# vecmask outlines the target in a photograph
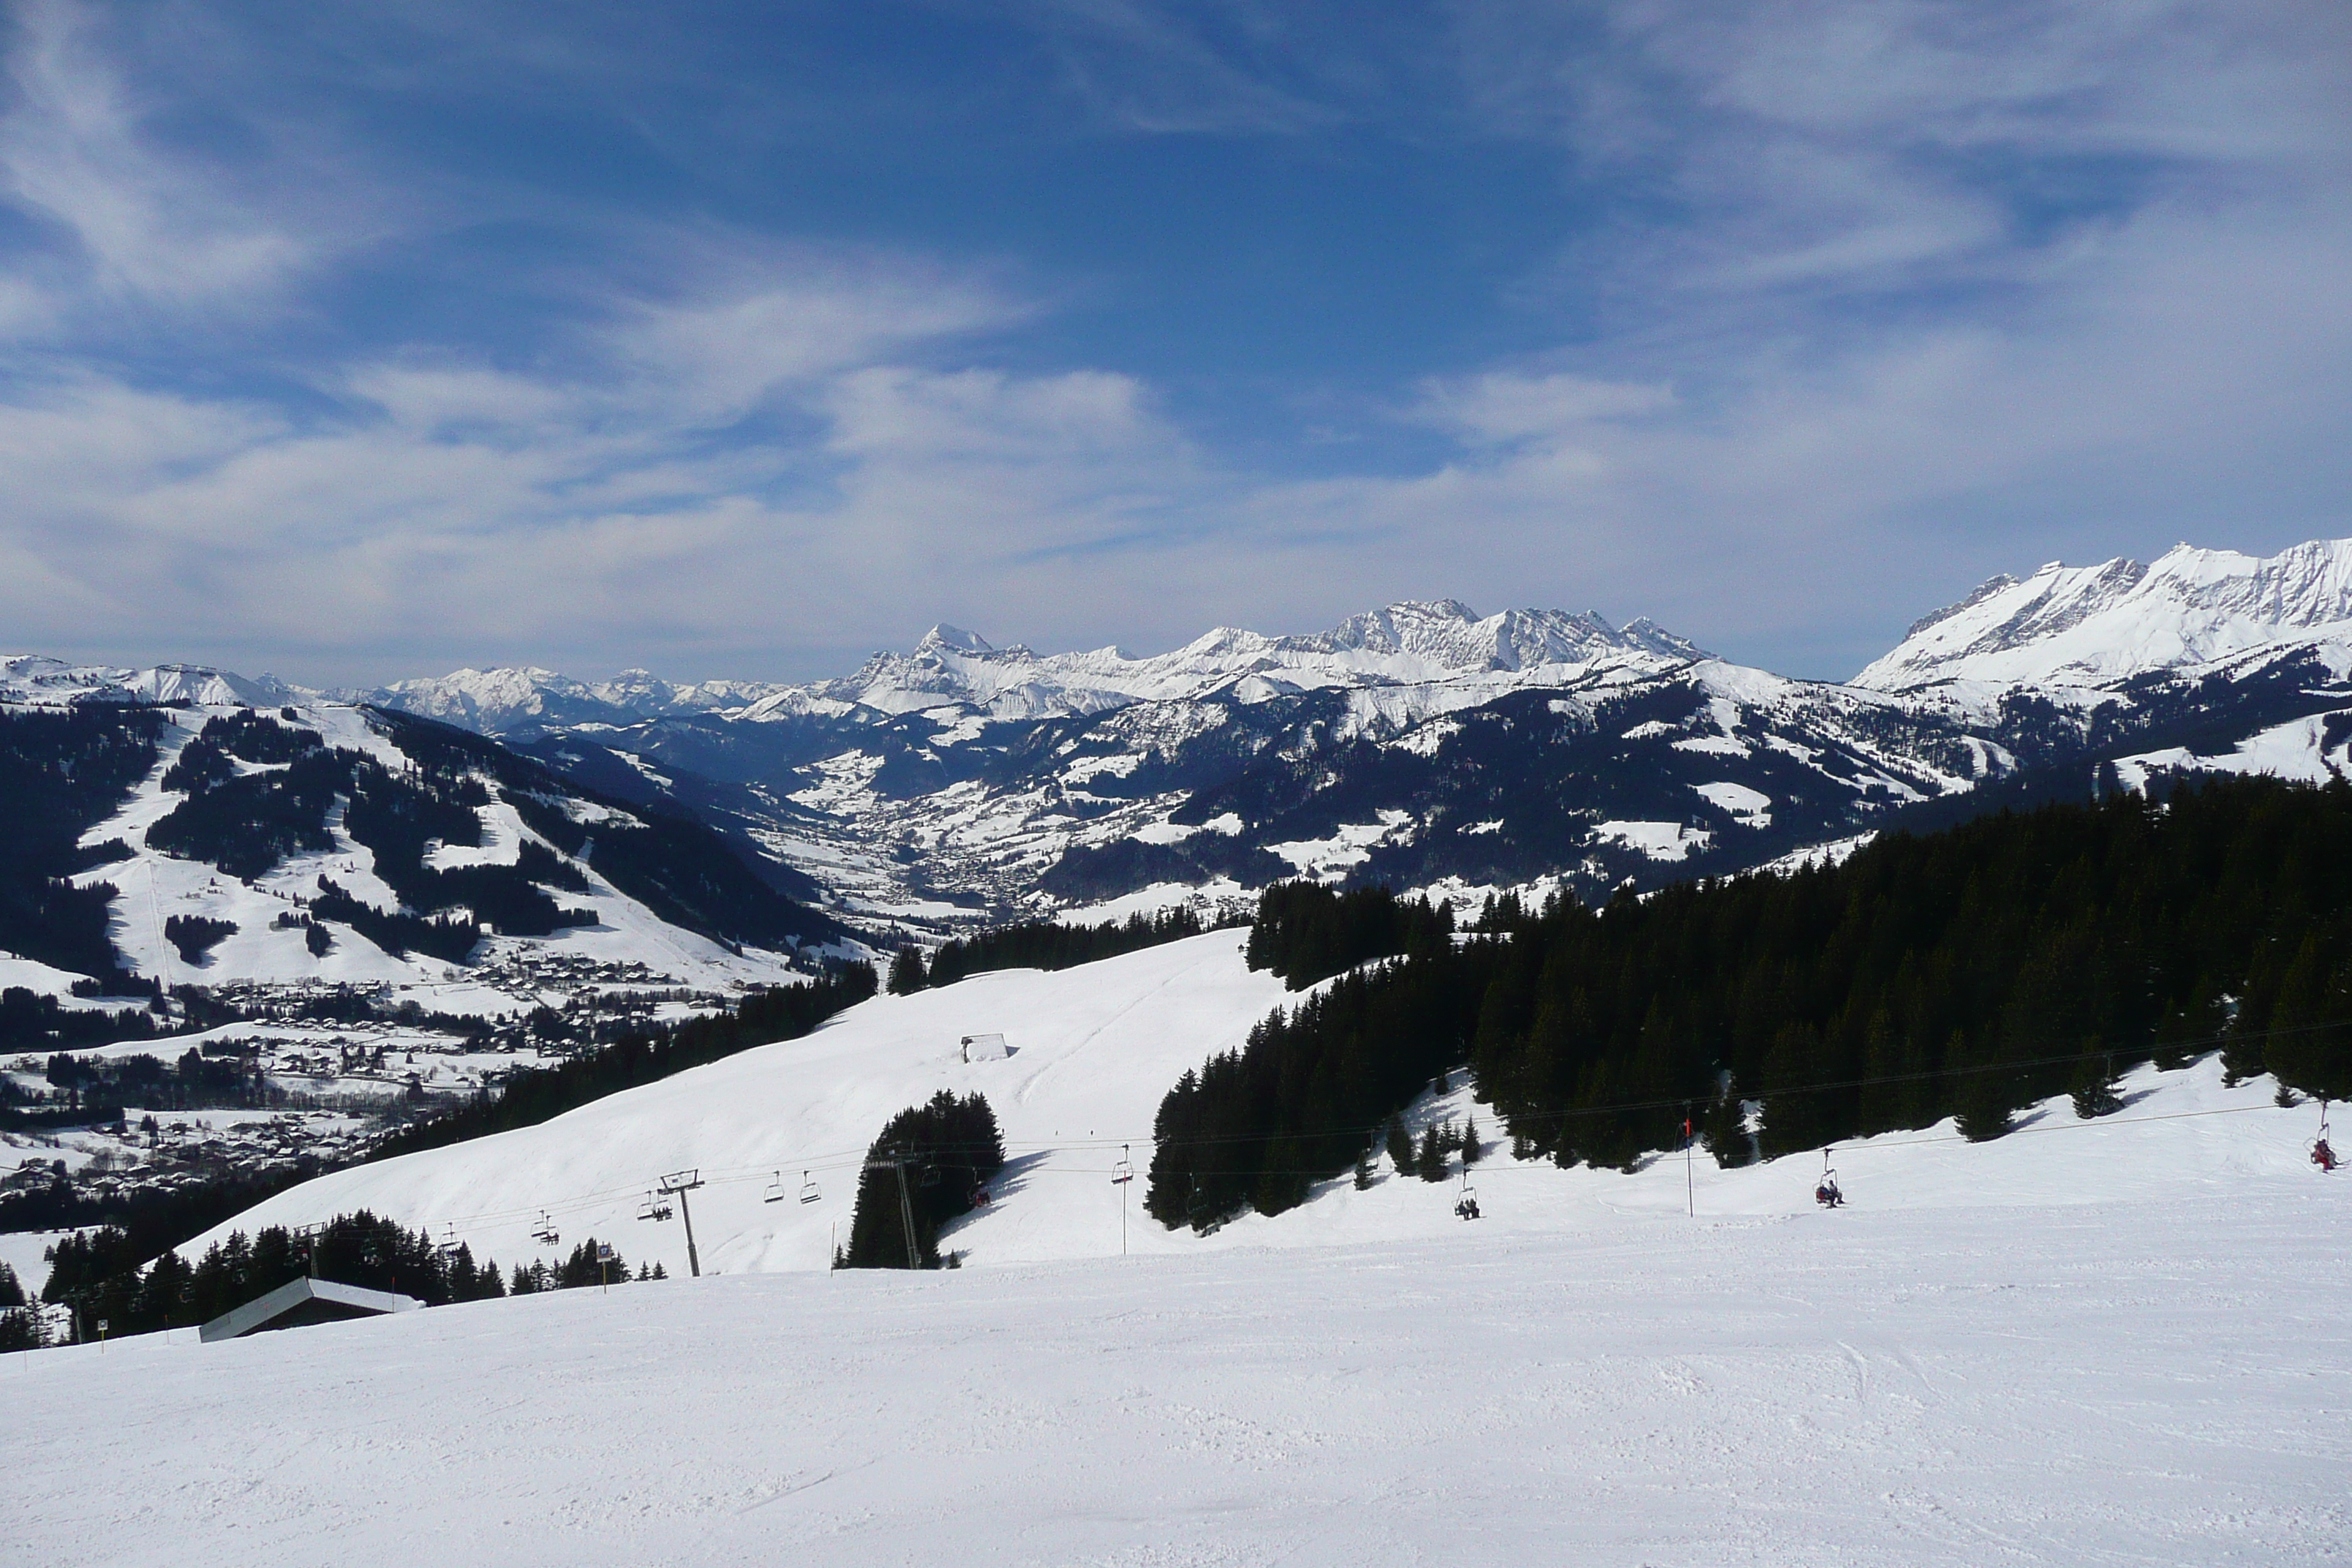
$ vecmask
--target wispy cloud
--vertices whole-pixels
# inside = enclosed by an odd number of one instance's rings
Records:
[[[225,172],[194,158],[163,153],[142,123],[149,111],[94,46],[92,16],[66,0],[32,0],[15,12],[17,37],[8,57],[9,108],[0,121],[0,195],[54,234],[67,253],[48,268],[47,310],[22,308],[10,313],[21,325],[49,317],[86,290],[112,308],[249,307],[319,257],[322,237],[275,220]]]

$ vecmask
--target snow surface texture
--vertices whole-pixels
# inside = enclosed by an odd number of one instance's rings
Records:
[[[510,1299],[199,1346],[191,1331],[0,1359],[12,1418],[0,1426],[0,1556],[10,1562],[202,1567],[286,1564],[2301,1564],[2342,1561],[2352,1522],[2352,1308],[2341,1277],[2352,1184],[2246,1163],[2183,1169],[2131,1136],[2105,1142],[2147,1195],[2095,1202],[2018,1142],[1979,1152],[2037,1189],[2001,1199],[1963,1190],[1932,1212],[1891,1205],[1880,1175],[1849,1173],[1855,1207],[1735,1220],[1617,1211],[1588,1198],[1576,1227],[1519,1232],[1486,1222],[1411,1241],[903,1273],[729,1277]]]
[[[2121,558],[2086,568],[2048,563],[2024,581],[1997,576],[1963,601],[1915,624],[1904,642],[1854,678],[1857,686],[1895,692],[1936,681],[2027,682],[2061,685],[2096,685],[2161,668],[2192,668],[2256,650],[2294,643],[2331,651],[2339,671],[2352,657],[2352,540],[2302,543],[2268,559],[2179,545],[2150,566]]]

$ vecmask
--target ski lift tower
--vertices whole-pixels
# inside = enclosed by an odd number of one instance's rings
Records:
[[[683,1220],[688,1247],[690,1273],[695,1279],[699,1277],[698,1259],[691,1226],[690,1210],[685,1194],[704,1184],[697,1168],[672,1173],[661,1178],[656,1190],[665,1196],[676,1195]]]

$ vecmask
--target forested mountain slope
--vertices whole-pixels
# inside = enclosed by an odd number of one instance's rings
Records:
[[[1442,912],[1402,907],[1383,931],[1372,918],[1385,894],[1294,889],[1252,948],[1255,960],[1309,978],[1386,951],[1402,956],[1344,973],[1185,1077],[1159,1109],[1150,1206],[1165,1222],[1212,1223],[1244,1207],[1277,1214],[1357,1161],[1431,1077],[1466,1064],[1521,1156],[1620,1168],[1679,1143],[1688,1117],[1721,1164],[1957,1119],[1966,1137],[1997,1138],[2024,1106],[2071,1089],[2086,1113],[2114,1110],[2116,1076],[2139,1061],[2176,1066],[2215,1048],[2233,1077],[2269,1073],[2288,1089],[2339,1100],[2352,1094],[2352,783],[2318,787],[2252,778],[2180,786],[2159,801],[2137,793],[1980,818],[1935,836],[1886,835],[1841,864],[1619,896],[1599,910],[1565,899],[1531,912],[1508,900],[1487,910],[1482,931],[1456,942]]]

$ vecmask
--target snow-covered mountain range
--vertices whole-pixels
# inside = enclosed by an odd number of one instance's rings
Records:
[[[2251,655],[2264,658],[2307,647],[2343,671],[2342,655],[2352,644],[2352,541],[2323,541],[2298,545],[2269,559],[2179,545],[2149,566],[2122,558],[2075,569],[2053,562],[2023,580],[1997,576],[1962,601],[1915,623],[1902,644],[1856,676],[1854,685],[1889,691],[1909,690],[1937,681],[2096,686],[2158,670],[2192,671]]]
[[[1485,616],[1453,600],[1394,604],[1316,634],[1279,637],[1221,627],[1172,652],[1139,658],[1115,647],[1045,656],[940,626],[907,653],[877,653],[853,675],[799,686],[723,680],[675,685],[638,670],[591,683],[537,669],[469,671],[339,696],[478,731],[607,795],[689,809],[806,878],[845,919],[883,934],[1024,910],[1123,908],[1244,893],[1285,876],[1361,877],[1461,893],[1533,882],[1598,893],[1828,851],[1895,822],[1930,826],[1991,806],[2189,769],[2252,770],[2327,778],[2352,760],[2352,540],[2305,543],[2267,559],[2181,546],[2150,565],[2123,560],[1998,579],[1916,625],[1902,644],[1846,683],[1795,680],[1727,662],[1646,620],[1617,626],[1594,614],[1519,609]],[[23,658],[0,663],[0,702],[131,698],[258,704],[322,700],[273,680],[192,668],[96,670]]]
[[[1483,618],[1457,601],[1400,604],[1352,616],[1325,633],[1282,637],[1223,626],[1169,654],[1139,658],[1118,648],[1040,656],[1024,647],[996,647],[978,634],[944,624],[931,628],[910,653],[878,652],[851,676],[801,686],[725,680],[677,686],[637,669],[593,684],[539,668],[469,670],[342,695],[501,735],[703,713],[754,722],[818,714],[839,717],[862,708],[883,715],[918,712],[955,705],[1003,721],[1096,714],[1139,701],[1193,700],[1231,687],[1248,699],[1310,689],[1452,683],[1486,676],[1495,687],[1523,683],[1553,667],[1587,665],[1613,656],[1642,655],[1679,662],[1704,656],[1700,648],[1643,619],[1615,628],[1595,613],[1513,610]]]

